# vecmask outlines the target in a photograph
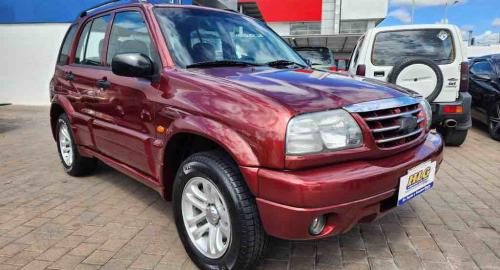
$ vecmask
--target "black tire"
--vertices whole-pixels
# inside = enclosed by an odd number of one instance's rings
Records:
[[[177,173],[173,189],[173,202],[175,221],[180,238],[190,258],[200,269],[252,269],[259,263],[267,246],[268,238],[262,227],[255,199],[249,190],[236,164],[228,155],[221,151],[216,150],[193,154],[182,163]],[[231,240],[228,248],[222,257],[215,259],[210,259],[202,254],[191,241],[185,227],[182,215],[182,193],[187,182],[194,177],[203,177],[210,180],[220,191],[228,207],[231,224]]]
[[[442,134],[446,146],[460,146],[465,142],[468,132],[468,130],[462,130],[450,129],[442,128],[437,130]]]
[[[76,145],[73,133],[71,128],[71,124],[66,114],[63,113],[59,116],[56,128],[56,134],[58,153],[62,164],[65,170],[69,175],[74,176],[84,176],[92,173],[96,167],[97,161],[95,158],[89,158],[81,156]],[[59,130],[64,123],[68,127],[69,135],[71,139],[71,144],[73,156],[73,161],[70,165],[66,164],[63,158],[60,146],[59,139]]]
[[[500,141],[500,102],[499,102],[495,104],[488,117],[488,128],[490,136],[495,140]]]
[[[430,102],[434,101],[437,98],[441,91],[443,86],[443,75],[441,70],[438,65],[433,62],[432,60],[423,58],[406,58],[397,62],[394,66],[391,72],[388,77],[388,82],[396,84],[398,77],[403,70],[408,67],[412,65],[419,64],[427,65],[435,72],[437,79],[436,87],[432,92],[426,99]]]

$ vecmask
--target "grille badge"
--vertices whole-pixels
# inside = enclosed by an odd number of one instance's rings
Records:
[[[412,131],[416,129],[418,124],[418,118],[414,116],[404,116],[402,117],[401,117],[397,120],[400,127],[399,127],[398,131],[401,132],[407,133]]]

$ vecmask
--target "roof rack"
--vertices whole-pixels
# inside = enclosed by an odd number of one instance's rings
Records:
[[[114,3],[122,1],[123,0],[110,0],[91,7],[80,13],[80,17],[84,17],[85,16],[90,12],[97,9],[105,6],[110,5]],[[130,0],[127,2],[134,3],[144,3],[148,1],[144,0]]]
[[[91,7],[88,9],[80,13],[80,17],[82,17],[86,16],[89,12],[101,7],[117,2],[121,1],[119,0],[110,0]]]
[[[79,14],[79,17],[83,17],[87,15],[90,12],[102,7],[113,4],[119,2],[124,1],[122,0],[111,0],[107,1],[91,7],[87,9]],[[146,0],[128,0],[128,3],[147,3],[150,1]],[[180,3],[183,1],[181,0],[165,0],[166,2],[171,3]],[[152,2],[158,2],[163,0],[149,0]]]

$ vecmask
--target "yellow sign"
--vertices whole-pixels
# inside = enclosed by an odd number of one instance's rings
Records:
[[[430,175],[431,171],[431,167],[428,167],[424,170],[422,170],[413,174],[409,176],[409,179],[407,183],[407,189],[408,189],[416,184],[417,184],[427,179]]]

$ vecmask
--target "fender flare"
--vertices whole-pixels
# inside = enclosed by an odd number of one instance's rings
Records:
[[[68,117],[71,123],[73,120],[73,115],[75,111],[73,107],[67,97],[59,95],[54,95],[51,102],[50,111],[50,118],[52,134],[54,139],[56,138],[55,134],[54,127],[52,124],[55,119],[53,119],[54,115],[53,113],[55,106],[57,106],[61,107]]]
[[[160,180],[162,188],[162,196],[167,200],[171,200],[171,195],[173,183],[175,179],[175,172],[169,170],[169,164],[165,163],[166,152],[168,151],[169,144],[174,136],[180,134],[189,134],[196,135],[213,142],[226,151],[240,167],[240,170],[248,186],[254,194],[258,193],[258,183],[256,176],[260,163],[257,157],[247,141],[237,132],[233,129],[225,125],[214,120],[199,116],[188,115],[177,119],[169,125],[160,155],[162,167]]]
[[[180,133],[189,133],[203,137],[214,142],[226,151],[236,161],[239,166],[256,167],[260,166],[260,163],[256,155],[250,145],[240,134],[230,127],[214,120],[205,117],[193,115],[179,118],[172,123],[168,129],[163,152],[164,155],[171,138]]]

